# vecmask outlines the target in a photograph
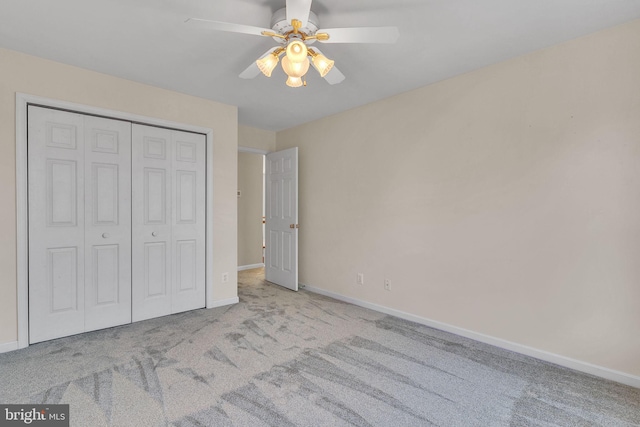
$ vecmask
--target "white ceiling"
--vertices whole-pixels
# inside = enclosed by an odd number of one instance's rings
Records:
[[[237,77],[250,63],[275,44],[271,38],[216,32],[183,23],[188,16],[269,28],[272,13],[286,4],[283,0],[0,0],[0,46],[65,63],[140,82],[237,106],[241,124],[269,130],[281,130],[403,92],[640,17],[640,0],[313,0],[312,9],[318,16],[320,28],[371,26],[398,26],[401,34],[397,45],[324,44],[322,52],[334,60],[347,79],[340,84],[331,87],[311,68],[308,74],[308,86],[294,89],[286,86],[284,72],[278,67],[270,79],[260,75],[252,80],[243,80]]]

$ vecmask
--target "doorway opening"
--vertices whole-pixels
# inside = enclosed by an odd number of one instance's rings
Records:
[[[253,149],[243,149],[239,147],[238,174],[238,196],[240,201],[238,205],[238,259],[239,271],[261,267],[265,267],[265,277],[267,281],[295,291],[298,289],[298,148],[294,147],[279,151],[266,153]],[[246,185],[245,175],[254,177],[252,186],[247,185],[245,191],[239,187]],[[244,165],[251,162],[251,156],[246,153],[263,154],[258,160],[253,155],[254,167]],[[261,209],[260,233],[256,231],[256,219]],[[260,248],[260,256],[263,262],[257,263],[258,255],[254,256],[252,252]],[[262,193],[262,205],[258,196],[250,197],[249,193]],[[262,245],[257,244],[262,236]],[[244,194],[249,196],[243,200]]]
[[[238,271],[250,270],[257,268],[264,268],[266,243],[265,238],[265,157],[266,153],[258,150],[239,147],[238,158],[238,185],[237,189],[238,211]]]

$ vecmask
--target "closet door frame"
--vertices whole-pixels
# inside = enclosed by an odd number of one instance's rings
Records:
[[[236,297],[233,301],[215,301],[213,289],[214,280],[213,263],[213,228],[211,223],[213,215],[213,130],[209,128],[184,124],[160,119],[47,98],[21,93],[16,93],[16,152],[17,252],[17,292],[18,348],[24,348],[29,346],[29,325],[28,284],[29,271],[28,256],[29,251],[28,242],[28,170],[27,141],[28,106],[31,105],[68,111],[77,113],[127,121],[147,125],[202,134],[206,137],[206,234],[205,297],[206,309],[238,302]]]

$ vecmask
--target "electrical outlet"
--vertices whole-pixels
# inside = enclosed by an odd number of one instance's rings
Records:
[[[229,274],[230,273],[226,272],[222,274],[222,283],[227,283],[229,279]]]
[[[364,284],[364,277],[363,273],[358,273],[357,276],[357,284],[362,285]]]
[[[384,282],[384,289],[388,291],[392,290],[391,289],[391,283],[389,279],[385,279]]]

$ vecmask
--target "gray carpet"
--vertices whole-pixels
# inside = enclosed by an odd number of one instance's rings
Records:
[[[239,304],[211,310],[199,310],[33,345],[26,349],[0,355],[0,403],[70,403],[72,426],[379,426],[640,426],[640,390],[586,375],[427,327],[303,291],[296,293],[263,282],[260,269],[240,273]]]

